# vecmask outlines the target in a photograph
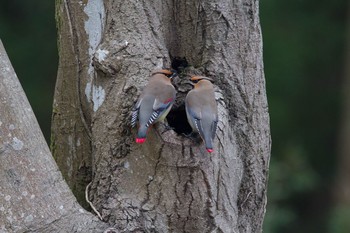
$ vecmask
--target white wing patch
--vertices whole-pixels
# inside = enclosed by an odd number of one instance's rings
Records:
[[[134,110],[132,113],[131,126],[134,127],[135,127],[138,117],[138,109]]]
[[[148,127],[158,118],[159,114],[158,112],[154,111],[151,116],[149,120],[146,125],[146,127]]]

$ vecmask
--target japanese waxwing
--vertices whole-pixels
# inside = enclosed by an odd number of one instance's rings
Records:
[[[148,128],[156,122],[163,121],[169,112],[175,100],[176,95],[176,91],[174,87],[171,83],[171,79],[177,74],[169,70],[165,69],[159,69],[152,72],[151,76],[148,83],[144,88],[140,96],[133,109],[132,113],[132,117],[131,124],[133,128],[136,125],[137,119],[139,123],[137,135],[136,142],[141,144],[145,142]]]
[[[213,84],[209,81],[213,79],[202,76],[193,76],[190,80],[194,83],[194,87],[187,95],[185,101],[186,112],[188,121],[194,131],[198,133],[201,137],[205,144],[207,152],[213,152],[213,147],[212,143],[216,133],[218,119],[217,106],[215,98]]]

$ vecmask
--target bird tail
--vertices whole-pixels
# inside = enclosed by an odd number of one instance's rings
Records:
[[[210,153],[214,152],[213,151],[212,139],[209,135],[209,137],[207,136],[205,136],[204,140],[206,148],[206,150]]]
[[[137,135],[136,142],[140,144],[144,143],[146,139],[146,135],[147,133],[148,127],[144,126],[140,126],[138,130]]]

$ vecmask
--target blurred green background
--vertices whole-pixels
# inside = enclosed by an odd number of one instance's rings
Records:
[[[56,78],[58,62],[56,30],[54,5],[55,1],[51,0],[39,0],[35,1],[15,0],[1,0],[0,5],[0,37],[10,58],[12,64],[25,91],[45,136],[47,140],[49,139],[54,88]]]
[[[346,32],[350,25],[347,24],[348,2],[344,0],[323,1],[309,0],[280,1],[276,0],[261,0],[260,11],[264,43],[264,62],[271,121],[272,139],[272,152],[270,169],[267,212],[263,232],[272,233],[343,233],[350,232],[350,193],[344,194],[339,187],[350,187],[350,180],[339,178],[350,169],[350,164],[345,164],[347,153],[340,153],[341,141],[346,142],[341,133],[345,127],[347,119],[344,115],[344,106],[350,106],[350,101],[345,98],[350,71],[346,70],[350,63],[346,53],[349,39]],[[2,0],[0,10],[0,36],[29,99],[47,140],[49,139],[52,100],[57,68],[56,31],[54,17],[54,1]]]

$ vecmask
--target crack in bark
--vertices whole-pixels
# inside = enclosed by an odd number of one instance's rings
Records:
[[[217,187],[217,191],[216,202],[215,200],[216,204],[216,208],[219,212],[220,211],[219,204],[220,197],[219,195],[221,190],[220,189],[221,172],[221,170],[220,161],[218,167],[219,167],[216,183]]]
[[[156,207],[154,206],[153,205],[151,209],[145,209],[145,207],[144,207],[150,199],[150,186],[153,181],[155,181],[157,174],[158,166],[159,166],[162,153],[164,146],[164,144],[163,143],[160,149],[159,148],[158,154],[157,161],[154,168],[154,172],[152,178],[149,178],[148,183],[146,185],[146,196],[145,200],[142,201],[140,207],[141,205],[141,210],[145,212],[147,211],[151,211],[155,209]]]
[[[208,231],[212,232],[212,230],[216,227],[217,227],[215,223],[215,217],[212,208],[213,206],[211,202],[214,201],[214,196],[212,190],[212,186],[207,176],[207,175],[203,169],[200,169],[200,171],[203,177],[203,180],[207,190],[207,194],[209,198],[206,202],[206,206],[205,213],[206,213],[208,217],[207,224],[206,224],[209,229],[211,229]],[[219,198],[215,201],[218,202]],[[217,209],[218,211],[218,208]]]

